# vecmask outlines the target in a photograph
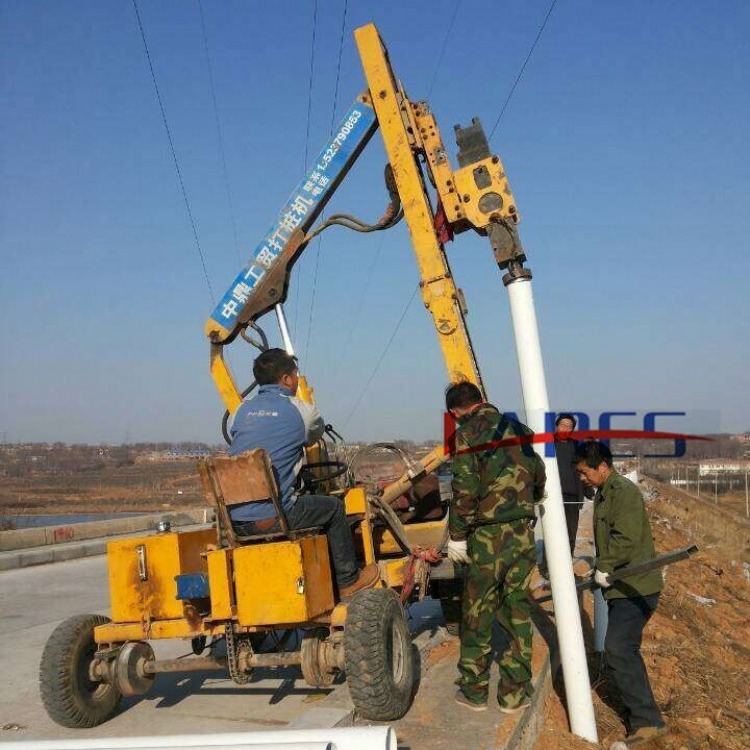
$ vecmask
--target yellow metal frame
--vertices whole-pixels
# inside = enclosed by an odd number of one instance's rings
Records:
[[[202,635],[213,635],[218,636],[224,634],[224,622],[210,623],[206,621],[198,621],[194,626],[186,618],[171,620],[146,621],[141,623],[111,623],[96,627],[94,631],[94,637],[97,644],[119,643],[129,641],[169,639],[176,638],[191,638]]]
[[[419,141],[448,221],[456,233],[471,228],[484,231],[491,220],[504,219],[517,224],[519,216],[511,189],[500,157],[495,155],[454,171],[451,166],[436,121],[425,101],[412,105]],[[487,215],[479,208],[480,200],[489,193],[496,193],[502,197],[504,204]],[[476,171],[483,171],[490,181],[482,187],[477,187],[475,175]]]
[[[380,128],[385,148],[399,192],[421,278],[420,285],[424,304],[432,316],[451,382],[467,380],[483,388],[480,373],[466,324],[460,296],[452,277],[444,249],[437,237],[434,225],[434,214],[427,195],[415,152],[419,144],[416,137],[417,127],[410,102],[396,80],[377,29],[372,23],[355,30],[355,38]]]
[[[241,394],[224,359],[223,353],[224,345],[220,344],[212,344],[210,350],[210,370],[211,376],[227,409],[231,416],[238,409],[242,402]]]

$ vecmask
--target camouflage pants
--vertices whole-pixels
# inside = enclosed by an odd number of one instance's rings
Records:
[[[515,708],[532,694],[531,675],[532,628],[528,587],[536,561],[534,538],[528,518],[511,522],[477,527],[468,538],[468,551],[472,562],[465,569],[458,685],[469,699],[478,703],[487,702],[492,648],[491,644],[493,624],[495,618],[509,641],[499,661],[500,680],[498,687],[498,700],[504,707]]]

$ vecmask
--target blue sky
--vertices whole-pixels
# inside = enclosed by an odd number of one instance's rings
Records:
[[[505,164],[522,216],[521,235],[530,258],[552,407],[563,409],[682,410],[713,414],[711,429],[750,430],[750,301],[749,121],[750,5],[744,2],[603,2],[559,0],[491,143]],[[2,94],[0,204],[0,353],[0,432],[7,441],[218,440],[221,404],[208,374],[208,345],[201,331],[213,306],[181,195],[131,0],[0,0]],[[311,115],[306,149],[313,1],[202,2],[227,172],[223,172],[199,7],[193,0],[139,0],[138,4],[214,294],[220,296],[275,215],[331,129],[343,0],[318,2]],[[419,279],[404,224],[385,234],[363,236],[334,227],[309,247],[295,270],[287,310],[298,352],[325,416],[351,439],[421,438],[440,435],[445,369],[430,318],[416,295],[371,386],[361,395]],[[411,99],[429,98],[450,153],[455,153],[451,126],[479,116],[490,131],[550,4],[461,1],[443,57],[439,56],[457,3],[452,0],[348,2],[336,117],[365,86],[351,31],[370,20],[377,24]],[[507,298],[486,239],[461,234],[447,251],[470,308],[468,320],[491,398],[504,409],[518,409],[521,397]],[[382,142],[378,133],[328,207],[375,220],[385,207]],[[241,384],[248,382],[252,350],[239,341],[229,353]],[[273,318],[264,327],[279,342]]]

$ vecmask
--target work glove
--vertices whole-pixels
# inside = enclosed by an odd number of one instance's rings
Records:
[[[452,539],[449,539],[447,547],[447,557],[455,564],[467,564],[471,563],[468,553],[466,540],[456,541]]]
[[[601,571],[597,569],[594,573],[594,579],[597,585],[605,589],[611,587],[612,583],[608,574]]]

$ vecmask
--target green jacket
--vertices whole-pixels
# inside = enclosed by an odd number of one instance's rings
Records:
[[[650,560],[656,556],[650,525],[641,493],[635,484],[613,470],[610,476],[597,492],[594,499],[594,535],[597,558],[596,568],[605,573],[611,573],[625,566]],[[660,569],[629,577],[617,582],[603,591],[605,599],[646,596],[659,592],[664,585]]]
[[[503,415],[492,404],[482,404],[477,410],[459,419],[456,435],[456,453],[452,462],[453,479],[452,484],[453,495],[449,513],[449,530],[452,540],[464,540],[476,526],[534,517],[534,503],[543,499],[546,475],[543,461],[535,452],[531,443],[501,447],[486,446],[490,443],[513,437],[534,434],[528,427]]]

